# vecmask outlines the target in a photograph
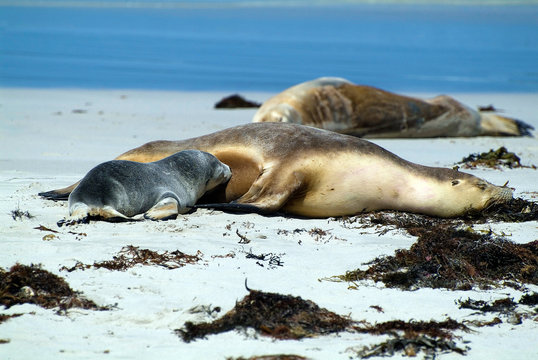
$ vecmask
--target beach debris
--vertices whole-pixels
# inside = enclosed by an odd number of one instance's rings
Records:
[[[420,335],[426,335],[433,338],[439,338],[452,339],[453,337],[452,331],[458,330],[469,331],[470,329],[464,324],[450,318],[440,322],[432,320],[428,321],[412,321],[393,320],[385,322],[372,324],[364,322],[359,325],[354,326],[354,330],[361,333],[365,333],[377,335],[390,334],[396,331],[402,332],[408,339]]]
[[[11,214],[13,220],[18,221],[16,220],[31,219],[35,217],[32,215],[27,211],[23,211],[19,209],[15,209],[17,210],[12,210],[10,214]]]
[[[494,150],[492,149],[488,152],[470,154],[469,156],[463,158],[457,165],[462,165],[463,167],[468,169],[480,166],[498,169],[502,167],[515,168],[529,168],[536,169],[535,165],[526,166],[521,164],[521,159],[514,153],[508,151],[504,146]]]
[[[84,270],[92,268],[104,268],[110,270],[124,271],[137,265],[143,265],[160,266],[169,269],[176,269],[184,266],[188,264],[195,264],[202,259],[203,254],[199,251],[194,255],[189,255],[177,250],[171,252],[165,251],[161,253],[147,249],[141,249],[133,245],[129,245],[122,248],[116,256],[111,260],[96,262],[92,265],[80,263],[78,260],[75,265],[71,267],[64,266],[59,270],[71,272],[77,270]]]
[[[242,251],[246,256],[247,259],[252,259],[256,260],[256,264],[261,267],[265,267],[264,263],[266,264],[268,269],[274,269],[278,267],[282,267],[284,263],[282,259],[283,254],[266,253],[262,253],[258,255],[253,253],[251,248],[248,252]]]
[[[525,294],[520,298],[519,303],[520,304],[524,305],[533,306],[538,305],[538,293],[534,292],[531,294]]]
[[[477,213],[469,213],[461,218],[465,220],[470,220],[474,222],[482,222],[482,223],[490,221],[503,222],[521,222],[534,221],[538,220],[538,202],[533,202],[519,198],[513,198],[507,202],[500,204],[495,204]]]
[[[246,237],[247,236],[241,234],[237,228],[236,230],[236,234],[240,239],[239,244],[248,244],[252,241]]]
[[[304,300],[300,297],[270,293],[248,289],[250,293],[240,301],[236,303],[235,307],[220,318],[214,321],[195,324],[191,322],[186,322],[184,328],[175,330],[176,334],[180,336],[186,343],[198,338],[202,338],[207,335],[220,333],[238,329],[252,328],[260,334],[278,339],[297,339],[350,330],[352,323],[351,319],[336,314],[326,309],[320,307],[310,300]]]
[[[421,351],[426,352],[426,357],[434,358],[438,353],[447,352],[454,352],[464,355],[468,349],[467,347],[463,348],[458,347],[453,340],[454,337],[453,332],[459,330],[467,332],[471,330],[464,324],[449,318],[440,322],[432,320],[428,321],[409,321],[395,320],[373,324],[362,322],[360,325],[354,326],[354,330],[361,333],[366,333],[376,335],[389,335],[393,338],[372,346],[353,350],[360,358],[367,358],[375,356],[391,356],[397,353],[402,353],[406,356],[414,357]]]
[[[429,355],[438,353],[451,351],[464,354],[468,348],[459,348],[453,340],[453,332],[458,330],[465,331],[471,331],[466,325],[449,318],[443,321],[408,321],[396,320],[372,324],[365,321],[357,322],[348,317],[339,315],[320,307],[311,301],[289,295],[284,295],[247,289],[249,293],[229,311],[222,317],[211,322],[197,323],[187,322],[182,329],[176,329],[175,333],[187,342],[210,335],[238,329],[252,328],[260,334],[278,339],[298,339],[339,332],[355,332],[376,335],[389,335],[393,338],[372,348],[365,348],[356,352],[367,357],[384,354],[392,354],[402,351],[409,356],[423,350]],[[252,359],[273,359],[272,357],[255,357]],[[274,359],[287,359],[286,357],[275,357]]]
[[[42,231],[46,231],[54,233],[59,233],[58,231],[51,229],[42,225],[37,226],[39,227],[34,227],[34,229]]]
[[[12,318],[18,317],[24,315],[21,313],[17,313],[15,314],[0,314],[0,324]]]
[[[262,104],[248,100],[238,94],[233,94],[222,99],[214,105],[215,109],[225,109],[246,108],[259,108]]]
[[[496,315],[491,321],[470,321],[470,323],[477,327],[492,326],[503,322],[500,317],[504,318],[505,321],[513,325],[520,325],[524,319],[528,319],[536,316],[538,309],[535,309],[530,311],[522,310],[519,305],[534,306],[538,303],[538,293],[533,293],[531,294],[524,294],[517,303],[510,297],[503,298],[492,301],[476,300],[469,298],[465,301],[459,300],[457,303],[460,309],[466,309],[475,310],[480,313],[496,313]]]
[[[409,234],[419,238],[409,249],[398,249],[393,256],[379,257],[363,265],[368,265],[367,270],[357,269],[328,279],[335,281],[356,282],[362,280],[372,280],[376,282],[383,282],[385,286],[411,290],[423,287],[469,290],[475,286],[486,289],[492,286],[503,285],[518,288],[520,285],[511,281],[533,284],[538,284],[538,240],[523,244],[516,244],[501,236],[497,236],[490,231],[484,233],[440,219],[413,214],[401,213],[396,216],[390,213],[377,213],[371,215],[371,223],[387,225],[406,230]]]
[[[450,340],[433,338],[423,335],[409,338],[404,336],[395,335],[393,338],[370,347],[364,347],[359,350],[354,350],[359,357],[363,359],[374,357],[381,357],[392,356],[400,352],[409,357],[415,357],[420,350],[426,353],[425,359],[434,359],[438,353],[444,353],[455,352],[465,356],[469,347],[462,348],[458,347],[454,341]]]
[[[498,109],[493,106],[495,105],[490,104],[488,105],[482,106],[478,106],[478,111],[483,112],[504,112],[504,110]]]
[[[60,311],[65,311],[74,307],[95,310],[103,310],[107,308],[98,306],[93,301],[83,298],[79,292],[72,290],[64,279],[45,270],[39,265],[29,265],[16,264],[7,271],[0,268],[0,304],[8,308],[14,305],[29,303],[34,304],[48,309],[58,307]]]

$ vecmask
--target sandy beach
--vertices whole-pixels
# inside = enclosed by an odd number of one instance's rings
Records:
[[[247,294],[245,278],[250,289],[300,296],[338,314],[373,323],[391,320],[426,320],[488,321],[499,315],[503,323],[487,327],[472,328],[472,332],[455,331],[455,343],[462,348],[468,347],[467,357],[473,359],[532,359],[537,357],[538,327],[536,313],[516,324],[498,314],[480,314],[468,309],[459,309],[456,301],[470,298],[489,301],[509,297],[519,299],[525,291],[504,287],[487,290],[455,291],[425,288],[414,291],[392,289],[370,281],[352,284],[322,280],[357,268],[379,256],[393,254],[396,249],[409,248],[417,239],[400,230],[392,230],[380,235],[377,227],[352,228],[340,219],[297,219],[279,216],[267,217],[253,214],[237,215],[203,209],[167,222],[105,223],[99,222],[59,228],[55,223],[67,215],[67,203],[47,201],[37,196],[38,192],[66,186],[78,180],[95,165],[151,140],[188,138],[249,122],[256,110],[213,110],[214,104],[229,92],[181,92],[113,90],[0,89],[0,228],[1,239],[0,266],[6,270],[16,264],[41,264],[43,268],[65,279],[72,288],[101,306],[111,306],[107,311],[72,309],[62,316],[54,310],[26,304],[0,310],[1,315],[23,314],[0,323],[0,359],[135,359],[142,358],[221,359],[276,354],[294,354],[313,359],[356,359],[358,350],[380,342],[388,337],[346,332],[299,340],[275,340],[252,331],[232,331],[185,343],[173,332],[188,322],[210,321],[228,311]],[[426,165],[450,167],[467,155],[504,146],[519,156],[524,165],[538,164],[538,143],[536,138],[484,138],[465,139],[375,140],[378,144],[408,160]],[[124,247],[129,245],[160,252],[177,250],[190,255],[199,254],[200,260],[176,269],[139,265],[125,271],[98,269],[63,271],[79,262],[86,264],[112,259]],[[450,94],[470,106],[493,104],[507,114],[538,127],[537,94]],[[530,168],[510,169],[465,170],[496,184],[509,183],[515,190],[515,196],[534,201],[538,198],[538,171]],[[489,229],[517,243],[527,243],[538,239],[538,222],[490,223],[475,226],[476,230]],[[271,254],[279,260],[275,263],[248,258],[247,254]],[[243,97],[261,102],[273,94],[246,92]],[[13,210],[27,211],[31,217],[12,218]],[[439,354],[439,359],[460,359],[460,353]],[[222,308],[220,314],[201,311],[202,306]],[[538,292],[538,286],[526,284],[527,292]],[[534,308],[521,306],[522,311],[532,312]],[[394,358],[405,357],[399,352]]]

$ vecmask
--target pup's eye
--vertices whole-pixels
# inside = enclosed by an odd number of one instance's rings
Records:
[[[459,184],[459,181],[457,180],[453,180],[452,182],[452,186],[455,186]]]

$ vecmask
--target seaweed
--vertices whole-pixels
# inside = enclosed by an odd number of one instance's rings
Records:
[[[11,315],[4,314],[0,314],[0,324],[12,318],[18,317],[24,315],[22,314],[19,313],[15,314],[9,314]]]
[[[458,347],[453,341],[444,339],[437,339],[422,335],[411,338],[396,335],[393,338],[383,342],[357,351],[357,355],[363,359],[373,357],[384,356],[392,356],[398,352],[403,352],[406,356],[413,357],[421,350],[426,353],[425,359],[434,359],[439,352],[454,352],[465,355],[469,347],[462,348]]]
[[[13,220],[18,221],[16,220],[31,219],[35,217],[36,216],[31,215],[28,211],[23,211],[19,209],[17,209],[11,211],[11,215]]]
[[[222,99],[214,105],[215,109],[225,109],[246,108],[259,108],[262,104],[248,100],[247,100],[238,94],[233,94]]]
[[[513,299],[508,297],[495,300],[491,302],[480,300],[474,300],[470,298],[464,301],[460,300],[457,303],[460,309],[467,309],[474,310],[480,313],[495,313],[504,318],[509,324],[518,325],[522,323],[522,320],[530,318],[536,315],[536,312],[528,311],[519,309],[517,305],[526,305],[533,306],[533,301],[537,300],[532,298],[538,294],[534,293],[531,295],[523,295],[517,304]],[[472,321],[471,323],[478,327],[495,325],[503,322],[497,315],[493,320],[484,322]]]
[[[462,219],[467,221],[482,222],[492,221],[501,222],[521,222],[534,221],[538,220],[538,203],[518,198],[514,198],[504,203],[495,204],[477,213],[470,213],[462,216]]]
[[[57,307],[62,311],[75,307],[86,309],[99,310],[103,310],[107,308],[97,306],[93,301],[83,298],[79,292],[72,290],[64,279],[45,270],[39,265],[28,265],[16,264],[8,271],[0,270],[0,304],[8,308],[14,305],[29,303],[34,304],[48,309]]]
[[[249,294],[236,304],[234,308],[218,319],[210,323],[198,323],[186,322],[183,329],[174,330],[186,343],[206,335],[220,333],[238,329],[252,328],[263,335],[279,339],[298,339],[348,330],[352,322],[349,318],[338,315],[317,305],[311,301],[289,295],[284,295],[273,293],[268,293],[249,289]]]
[[[459,348],[453,340],[454,336],[452,332],[456,330],[471,331],[467,326],[450,318],[440,322],[434,321],[408,321],[396,320],[373,324],[365,323],[361,326],[355,326],[354,328],[357,332],[378,335],[386,334],[391,336],[391,339],[369,347],[364,347],[356,352],[362,358],[367,358],[375,356],[391,356],[398,352],[402,352],[407,356],[416,356],[419,351],[426,352],[426,357],[435,357],[438,352],[454,352],[464,355],[469,348]]]
[[[474,300],[470,298],[464,301],[458,301],[460,309],[467,309],[476,310],[482,312],[504,312],[511,311],[515,309],[517,305],[512,298],[504,298],[496,300],[491,303],[481,300]]]
[[[531,306],[538,305],[538,293],[534,292],[531,294],[525,294],[520,298],[519,303],[519,304]]]
[[[377,335],[394,333],[396,331],[402,331],[407,338],[416,337],[420,335],[426,335],[433,338],[453,339],[452,331],[457,330],[469,331],[469,328],[463,324],[452,319],[449,318],[441,322],[435,321],[410,321],[406,322],[401,320],[395,320],[374,324],[364,323],[363,326],[355,326],[354,328],[357,332]]]
[[[108,260],[100,262],[96,262],[92,265],[77,262],[74,266],[70,267],[63,266],[60,270],[71,272],[77,270],[84,270],[92,268],[105,268],[109,270],[115,270],[124,271],[137,265],[150,265],[161,266],[168,269],[174,269],[182,267],[188,264],[194,264],[201,260],[202,253],[199,251],[194,255],[189,255],[177,250],[170,252],[166,251],[160,253],[147,249],[141,249],[133,245],[129,245],[122,248],[117,255],[113,257],[113,260]]]
[[[281,258],[284,254],[264,253],[258,255],[253,253],[251,248],[248,252],[243,251],[246,255],[244,256],[248,259],[252,259],[257,260],[256,264],[262,267],[265,267],[263,262],[267,262],[267,269],[275,269],[278,265],[282,267],[284,263]]]
[[[365,264],[370,266],[365,270],[358,269],[332,278],[332,280],[352,282],[368,279],[383,283],[388,287],[396,287],[407,290],[423,287],[469,290],[474,286],[488,288],[504,280],[504,285],[518,287],[512,281],[534,284],[538,284],[538,240],[525,244],[516,244],[503,237],[496,236],[490,231],[486,233],[476,232],[469,228],[463,228],[450,221],[411,214],[402,214],[402,216],[391,216],[385,213],[371,214],[371,223],[377,223],[405,229],[410,235],[417,236],[418,240],[408,249],[398,249],[393,256],[379,257]]]
[[[491,149],[489,152],[477,153],[470,154],[469,156],[463,158],[458,164],[462,164],[464,168],[475,168],[478,166],[482,166],[497,169],[501,167],[516,168],[531,168],[536,169],[536,165],[526,166],[521,164],[521,159],[514,153],[508,151],[505,147],[501,147],[496,150]]]

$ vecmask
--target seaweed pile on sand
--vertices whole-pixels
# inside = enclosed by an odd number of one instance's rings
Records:
[[[441,322],[433,321],[408,321],[396,320],[373,324],[365,323],[355,327],[356,332],[378,335],[390,335],[389,339],[378,344],[373,345],[369,347],[363,347],[354,350],[360,358],[369,358],[375,356],[392,356],[398,353],[402,353],[406,356],[414,357],[421,351],[425,353],[426,357],[434,358],[438,353],[455,352],[462,355],[466,354],[468,347],[461,348],[455,343],[453,332],[457,330],[468,332],[470,329],[466,325],[449,318]]]
[[[457,165],[462,165],[462,167],[469,169],[478,167],[478,166],[498,169],[502,167],[515,168],[529,168],[536,169],[535,165],[526,166],[521,164],[521,160],[515,153],[508,151],[505,147],[501,147],[496,150],[491,149],[489,152],[477,153],[470,154],[469,156],[463,158]]]
[[[373,324],[364,321],[360,322],[354,321],[348,317],[342,316],[320,307],[311,301],[297,297],[272,293],[267,293],[248,289],[250,293],[237,303],[235,307],[220,318],[212,322],[206,322],[195,324],[187,322],[182,329],[174,330],[184,341],[189,342],[207,335],[216,334],[233,330],[252,328],[259,334],[282,340],[299,339],[341,332],[351,332],[375,335],[390,335],[391,339],[381,344],[368,348],[360,349],[356,351],[361,357],[365,357],[392,354],[400,352],[410,355],[423,351],[428,354],[450,351],[464,354],[466,349],[458,347],[453,340],[453,332],[458,330],[465,331],[469,330],[465,325],[449,318],[441,322],[433,321],[411,321],[407,322],[399,320]],[[267,359],[287,359],[286,355],[279,355],[275,358],[270,355]]]
[[[353,282],[370,279],[379,282],[383,282],[385,286],[411,290],[423,287],[469,290],[475,286],[486,289],[497,284],[520,288],[519,283],[538,284],[538,240],[525,244],[516,244],[501,236],[497,236],[490,231],[485,233],[455,225],[454,221],[409,214],[379,213],[370,215],[371,224],[382,224],[406,230],[410,235],[417,236],[418,240],[408,249],[397,250],[393,256],[381,256],[364,265],[370,265],[364,270],[359,269],[331,278],[331,280]]]
[[[191,322],[185,323],[184,328],[175,330],[182,339],[187,342],[213,334],[225,332],[236,329],[243,329],[252,328],[260,334],[278,339],[298,339],[349,330],[353,322],[349,318],[338,315],[326,309],[320,307],[313,302],[299,297],[264,292],[248,289],[250,293],[240,301],[236,303],[235,307],[220,318],[212,322],[195,324]]]
[[[63,266],[60,270],[71,272],[77,270],[84,270],[92,268],[104,268],[110,270],[124,271],[137,265],[147,265],[160,266],[169,269],[174,269],[182,267],[188,264],[194,264],[201,260],[202,253],[199,250],[196,255],[189,255],[177,250],[171,252],[165,251],[161,253],[147,249],[141,249],[133,245],[129,245],[122,248],[119,252],[113,259],[100,262],[96,262],[92,265],[79,262],[70,268]]]
[[[15,305],[28,303],[37,305],[48,309],[57,307],[62,312],[74,307],[95,310],[104,310],[105,308],[97,306],[93,301],[83,298],[79,292],[72,290],[66,281],[62,278],[47,271],[36,265],[27,266],[27,265],[15,264],[8,272],[0,268],[0,304],[8,308]]]
[[[238,94],[233,94],[222,99],[214,105],[214,109],[226,109],[247,108],[258,108],[262,105],[259,103],[248,100]]]

